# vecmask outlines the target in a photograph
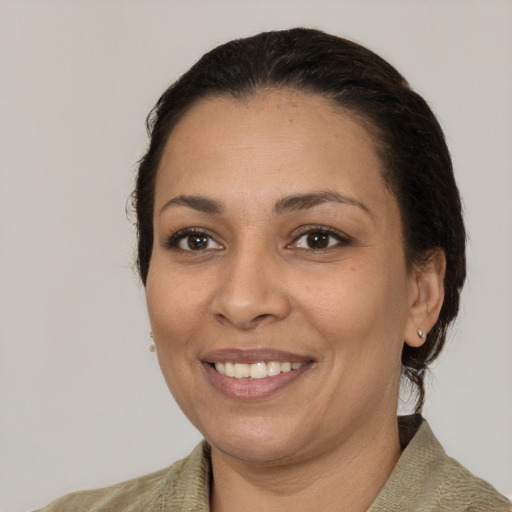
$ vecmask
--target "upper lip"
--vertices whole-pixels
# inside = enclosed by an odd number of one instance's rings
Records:
[[[271,348],[238,349],[236,348],[228,348],[224,349],[219,349],[211,351],[202,356],[201,360],[208,363],[223,362],[245,363],[247,364],[259,362],[277,361],[280,362],[307,362],[312,361],[311,357]]]

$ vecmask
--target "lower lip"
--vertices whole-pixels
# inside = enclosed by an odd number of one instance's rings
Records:
[[[305,363],[298,369],[259,379],[247,378],[239,378],[229,377],[216,371],[214,367],[208,363],[202,363],[211,382],[215,388],[223,394],[231,398],[247,400],[255,400],[267,398],[290,385],[302,376],[310,367],[312,363]]]

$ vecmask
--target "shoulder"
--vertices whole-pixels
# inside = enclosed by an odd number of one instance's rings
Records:
[[[435,482],[439,489],[439,492],[448,507],[451,502],[462,510],[469,512],[512,512],[512,503],[502,495],[490,484],[484,480],[474,475],[453,458],[446,456],[439,464],[438,475],[436,475]],[[433,472],[436,473],[436,468],[433,468]]]
[[[169,479],[175,468],[179,468],[183,461],[179,461],[169,468],[107,487],[99,489],[73,492],[53,502],[38,512],[54,512],[75,511],[80,512],[99,511],[108,507],[108,510],[116,511],[127,510],[136,510],[133,506],[135,502],[141,505],[151,502],[158,493],[159,488]],[[128,507],[132,504],[132,508]]]
[[[156,511],[173,510],[175,506],[179,506],[181,511],[184,504],[193,502],[195,507],[204,501],[204,497],[209,493],[208,487],[209,475],[209,447],[203,442],[186,458],[176,462],[169,467],[165,469],[104,488],[71,493],[51,503],[46,507],[35,512],[136,512],[149,510]],[[193,510],[202,510],[198,508]]]
[[[512,512],[512,503],[496,490],[491,484],[476,476],[454,459],[448,456],[434,435],[426,421],[425,421],[415,437],[419,438],[412,447],[419,459],[423,458],[426,464],[424,470],[425,482],[436,492],[431,498],[441,510],[484,512]]]
[[[369,511],[374,512],[413,510],[420,512],[512,512],[512,504],[490,484],[474,475],[455,460],[448,456],[432,432],[427,422],[419,416],[408,418],[402,418],[399,422],[401,434],[405,434],[403,440],[404,450],[394,470]]]

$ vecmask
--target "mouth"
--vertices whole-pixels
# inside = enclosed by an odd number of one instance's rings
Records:
[[[281,390],[290,386],[299,379],[307,370],[313,366],[314,361],[305,357],[273,350],[257,350],[251,351],[229,350],[223,350],[210,353],[202,362],[211,383],[217,391],[231,398],[249,400],[268,398]]]
[[[236,363],[225,361],[227,362],[217,362],[212,364],[216,371],[221,374],[232,378],[241,379],[245,378],[254,379],[259,379],[276,376],[282,373],[286,373],[300,369],[300,368],[307,363],[301,362],[292,362],[288,361],[284,362],[276,361],[270,361],[266,362],[262,361],[248,364],[249,363]]]

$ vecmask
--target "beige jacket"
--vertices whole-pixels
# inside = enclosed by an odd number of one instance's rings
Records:
[[[396,466],[368,512],[435,512],[512,512],[512,504],[489,484],[473,475],[452,458],[448,457],[435,437],[426,421],[417,416],[400,418],[401,442],[405,448]],[[207,443],[203,442],[186,458],[163,470],[109,487],[97,490],[75,492],[54,502],[39,512],[209,512],[210,451]],[[415,425],[421,425],[416,430]]]

